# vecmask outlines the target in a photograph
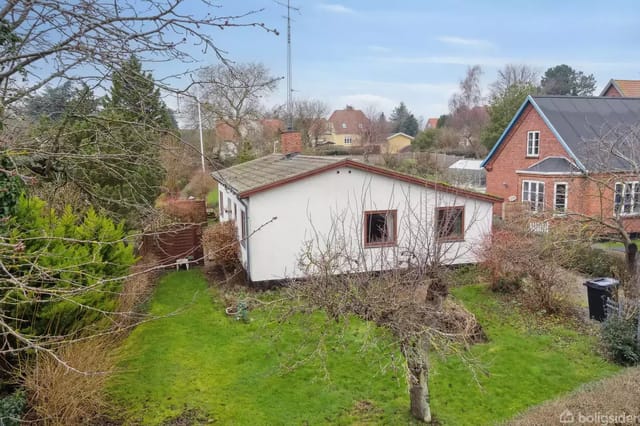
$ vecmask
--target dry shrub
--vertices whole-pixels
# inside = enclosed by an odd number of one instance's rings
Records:
[[[165,215],[169,218],[155,218],[157,223],[166,224],[178,221],[185,223],[202,223],[206,222],[206,204],[204,200],[196,200],[174,199],[166,198],[157,204],[157,208]]]
[[[143,258],[134,265],[130,270],[130,275],[124,280],[122,291],[118,298],[117,311],[121,314],[117,319],[115,326],[118,328],[125,328],[134,323],[140,317],[137,313],[138,308],[148,300],[155,286],[156,281],[159,274],[159,270],[154,268],[159,264],[157,258],[151,254],[146,254]]]
[[[106,402],[104,390],[106,382],[115,365],[112,350],[115,344],[111,335],[74,343],[62,347],[56,354],[78,372],[74,371],[49,355],[41,352],[37,354],[35,359],[21,374],[23,385],[28,395],[30,410],[27,414],[27,419],[54,425],[80,425],[97,423],[106,406]]]
[[[627,369],[615,376],[596,382],[587,384],[568,396],[548,402],[534,408],[519,416],[507,424],[514,425],[537,425],[560,424],[561,415],[569,411],[573,415],[576,425],[579,420],[579,415],[586,416],[594,416],[598,414],[604,417],[598,420],[593,417],[591,422],[581,422],[581,424],[604,424],[607,420],[609,424],[634,423],[640,420],[640,385],[640,367]],[[637,416],[635,421],[609,421],[603,416],[622,416],[620,415]]]
[[[200,199],[205,199],[208,193],[215,188],[217,185],[213,178],[206,172],[199,171],[193,174],[189,182],[185,187],[183,191],[185,196],[193,196]]]
[[[565,296],[569,284],[567,274],[563,273],[562,267],[567,261],[566,256],[570,256],[571,252],[561,245],[557,237],[549,234],[539,235],[514,229],[500,229],[487,238],[479,248],[478,253],[480,257],[482,267],[487,271],[490,287],[494,291],[515,294],[525,308],[535,312],[543,312],[549,314],[571,314],[571,307]]]
[[[235,222],[230,221],[215,224],[204,229],[202,240],[205,259],[210,262],[225,269],[236,269],[239,265],[239,244]]]

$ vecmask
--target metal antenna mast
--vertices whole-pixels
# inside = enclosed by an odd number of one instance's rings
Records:
[[[287,130],[293,130],[293,98],[292,75],[291,40],[291,10],[299,11],[300,8],[292,7],[289,0],[287,0],[286,5],[279,1],[274,1],[277,3],[287,8],[287,13],[286,17],[287,21],[287,101],[286,105],[287,113]]]

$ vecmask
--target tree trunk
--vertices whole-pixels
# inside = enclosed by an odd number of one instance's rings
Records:
[[[404,342],[402,346],[402,350],[406,358],[410,398],[410,408],[412,416],[417,419],[424,422],[431,422],[430,399],[428,385],[428,360],[427,351],[421,339],[417,339],[414,341],[408,342]]]

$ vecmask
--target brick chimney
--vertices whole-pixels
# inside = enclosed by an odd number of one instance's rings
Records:
[[[286,131],[281,133],[280,138],[280,146],[282,154],[298,153],[302,153],[302,142],[301,133],[296,131]]]

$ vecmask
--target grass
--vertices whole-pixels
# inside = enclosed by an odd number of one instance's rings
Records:
[[[185,307],[182,312],[140,326],[134,330],[121,349],[121,367],[125,372],[113,377],[108,390],[112,401],[127,424],[159,424],[188,414],[202,422],[214,421],[224,424],[350,424],[356,421],[371,421],[379,423],[409,422],[404,371],[400,368],[397,353],[394,362],[389,357],[388,341],[376,327],[357,320],[351,321],[348,328],[326,322],[322,315],[296,316],[283,323],[278,322],[281,313],[264,309],[250,311],[251,322],[244,323],[226,315],[215,291],[209,290],[201,273],[193,270],[171,273],[163,277],[150,304],[150,312],[156,315],[166,315]]]
[[[217,205],[218,203],[219,194],[218,189],[216,184],[215,188],[208,193],[206,199],[207,205],[212,207]]]
[[[134,330],[120,351],[121,367],[126,371],[112,379],[108,390],[113,404],[128,424],[152,424],[189,419],[196,422],[214,421],[225,424],[410,424],[407,390],[400,358],[387,337],[376,327],[353,318],[347,327],[330,322],[321,314],[297,315],[284,322],[280,321],[282,312],[263,308],[250,311],[250,323],[240,322],[226,316],[217,291],[208,289],[200,271],[172,272],[162,278],[150,305],[152,314],[165,315],[184,308],[182,312],[143,325]],[[430,385],[432,410],[437,420],[444,425],[490,424],[505,421],[532,406],[567,393],[584,383],[611,375],[620,368],[606,362],[594,352],[596,338],[554,322],[541,323],[535,317],[518,315],[518,309],[498,299],[481,285],[471,285],[453,289],[453,295],[477,316],[490,339],[488,343],[474,345],[465,357],[473,363],[473,370],[457,356],[440,357],[433,354]]]
[[[530,316],[519,315],[517,307],[501,302],[483,286],[474,285],[454,289],[453,293],[478,318],[489,338],[489,343],[474,345],[465,357],[476,367],[472,370],[458,357],[434,358],[431,385],[432,409],[442,423],[456,425],[491,424],[506,420],[529,407],[571,391],[581,384],[608,376],[620,369],[604,360],[594,351],[598,340],[593,336],[588,336],[566,326]]]

